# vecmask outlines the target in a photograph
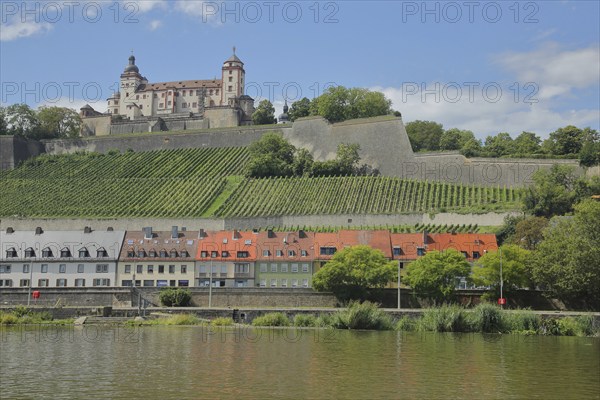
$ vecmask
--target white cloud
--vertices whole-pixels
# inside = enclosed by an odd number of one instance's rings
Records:
[[[70,99],[67,97],[63,97],[51,102],[46,101],[38,104],[34,107],[37,108],[42,106],[55,107],[64,107],[73,109],[79,113],[80,109],[87,104],[94,108],[97,112],[103,112],[103,113],[107,111],[107,103],[105,100],[101,100],[93,101],[81,99]]]
[[[572,92],[575,89],[585,88],[600,83],[600,48],[596,45],[585,48],[573,50],[562,50],[557,43],[548,43],[537,50],[529,52],[507,52],[494,58],[495,62],[516,75],[517,79],[523,84],[527,82],[536,82],[540,88],[540,100],[548,99]]]
[[[134,6],[136,11],[143,13],[148,12],[156,8],[166,9],[168,6],[168,2],[165,0],[121,0],[126,8],[130,4]],[[130,11],[133,11],[132,7],[127,9]]]
[[[150,22],[150,30],[154,31],[162,26],[162,21],[160,20],[154,20]]]
[[[175,4],[175,9],[187,15],[201,18],[202,23],[210,23],[218,26],[222,25],[221,21],[219,17],[221,11],[221,7],[225,7],[223,2],[206,1],[196,0],[191,1],[183,0],[178,0]]]
[[[46,22],[40,22],[38,23],[30,21],[19,21],[18,19],[8,24],[0,24],[0,41],[10,41],[28,37],[33,35],[45,33],[49,31],[53,28],[51,24]]]

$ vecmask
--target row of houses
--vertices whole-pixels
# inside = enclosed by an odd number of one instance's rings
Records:
[[[383,252],[386,258],[397,261],[401,267],[433,250],[442,251],[452,248],[463,253],[467,261],[474,262],[486,252],[498,250],[495,234],[463,233],[392,233],[387,230],[342,230],[331,233],[318,233],[301,230],[289,232],[263,231],[213,231],[180,229],[176,226],[170,231],[155,231],[149,226],[139,231],[93,230],[88,227],[81,231],[45,231],[41,228],[31,231],[15,231],[11,227],[0,233],[0,287],[124,287],[131,286],[154,287],[238,287],[305,288],[311,287],[312,277],[338,250],[357,245],[368,245]]]

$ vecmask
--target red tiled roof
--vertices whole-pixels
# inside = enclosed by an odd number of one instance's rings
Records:
[[[177,89],[190,89],[213,88],[220,88],[222,84],[222,80],[219,79],[215,80],[187,80],[183,81],[163,82],[142,84],[136,92],[156,91],[160,90]]]
[[[464,234],[458,233],[456,234],[448,233],[427,234],[427,241],[426,248],[428,251],[433,250],[442,251],[450,249],[455,249],[460,252],[467,252],[467,259],[472,259],[474,251],[479,253],[481,257],[487,251],[496,251],[498,247],[495,234],[481,234],[477,233],[469,234]]]
[[[392,252],[394,248],[399,248],[400,255],[393,255],[393,259],[404,260],[413,260],[417,259],[417,248],[424,248],[423,233],[392,233],[391,238]]]
[[[257,248],[256,243],[257,239],[257,235],[251,231],[206,231],[202,239],[198,239],[197,254],[197,259],[203,261],[243,261],[252,262],[256,260]],[[238,252],[247,252],[249,257],[238,257]],[[217,251],[217,257],[210,257],[213,251]],[[224,256],[224,252],[228,252],[228,256]],[[203,252],[206,252],[205,256],[203,258]]]
[[[257,260],[287,261],[310,260],[314,259],[318,249],[315,250],[315,233],[311,232],[298,231],[290,232],[277,232],[271,231],[271,238],[268,231],[262,231],[258,233],[257,247]],[[277,255],[278,250],[281,251],[281,256]],[[302,251],[306,252],[306,256],[302,256]],[[262,254],[267,250],[269,254]],[[292,256],[288,251],[293,251]]]
[[[315,248],[316,258],[326,260],[331,258],[331,255],[320,255],[320,247],[334,247],[339,251],[347,247],[359,245],[367,245],[382,251],[386,258],[392,258],[390,233],[386,230],[366,231],[368,230],[342,230],[335,233],[315,233]]]
[[[152,239],[145,239],[143,231],[127,231],[124,240],[119,259],[122,260],[135,260],[139,261],[158,260],[184,261],[188,260],[193,261],[196,254],[198,231],[184,231],[178,232],[178,239],[171,238],[171,231],[154,231]],[[170,257],[171,250],[176,250],[178,255],[177,259]],[[144,250],[146,256],[141,258],[137,256],[139,250]],[[151,249],[155,251],[157,257],[149,257]],[[166,251],[168,257],[160,257],[161,250]],[[134,250],[135,257],[128,257],[128,252]],[[184,250],[188,252],[188,257],[180,257]]]

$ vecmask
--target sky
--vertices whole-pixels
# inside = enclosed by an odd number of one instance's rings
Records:
[[[525,130],[547,138],[550,132],[567,125],[600,129],[600,2],[594,1],[250,1],[37,1],[29,2],[0,0],[0,103],[4,106],[17,103],[65,106],[77,109],[88,103],[102,113],[133,50],[140,73],[153,82],[220,77],[222,63],[232,54],[235,45],[237,56],[246,64],[246,93],[258,100],[266,98],[273,102],[279,115],[286,97],[290,103],[303,97],[314,98],[331,84],[382,91],[392,102],[392,107],[402,113],[403,121],[428,120],[442,123],[445,128],[471,129],[479,138],[507,131],[514,137]]]

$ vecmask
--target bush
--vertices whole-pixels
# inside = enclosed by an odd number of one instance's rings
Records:
[[[268,313],[262,316],[256,317],[252,322],[253,326],[290,326],[290,321],[284,313],[280,312],[276,312],[274,313]]]
[[[423,331],[444,332],[465,332],[470,330],[469,324],[466,318],[464,309],[458,306],[451,306],[445,305],[438,308],[427,309],[418,323],[418,329]]]
[[[18,318],[20,318],[24,316],[29,315],[31,314],[31,310],[29,310],[26,306],[20,305],[19,305],[15,307],[15,309],[11,312]]]
[[[332,321],[333,319],[331,314],[321,314],[316,318],[315,325],[316,327],[327,328],[332,328]]]
[[[471,315],[471,327],[477,331],[485,333],[499,333],[504,331],[504,327],[502,310],[498,306],[487,303],[482,303],[475,307]]]
[[[368,301],[362,303],[358,302],[351,302],[349,306],[346,310],[335,313],[332,317],[331,326],[337,329],[353,329],[376,330],[389,330],[393,329],[393,324],[389,315],[382,310],[375,304]]]
[[[315,327],[317,323],[317,319],[314,315],[298,314],[294,316],[293,324],[294,326],[299,327]]]
[[[190,290],[183,289],[179,288],[178,289],[172,288],[162,289],[159,295],[159,299],[164,306],[171,307],[185,307],[190,306],[191,300],[191,294]]]
[[[504,322],[504,327],[511,332],[517,333],[534,334],[539,332],[541,325],[541,318],[537,315],[530,311],[516,311],[514,312],[506,312],[503,314]]]
[[[415,331],[417,327],[417,322],[412,318],[407,316],[403,316],[402,318],[397,321],[395,328],[398,331]]]
[[[0,313],[0,324],[9,325],[18,323],[19,318],[15,315],[12,313]]]
[[[234,323],[233,319],[225,317],[219,317],[214,319],[209,323],[213,326],[230,326],[234,324]]]

